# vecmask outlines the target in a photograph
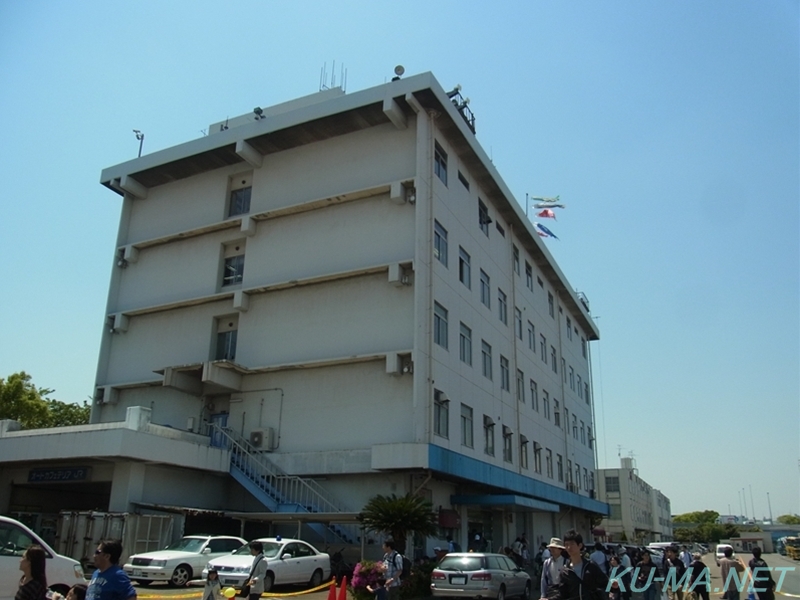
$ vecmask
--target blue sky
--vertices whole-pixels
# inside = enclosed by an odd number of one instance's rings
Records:
[[[799,89],[798,2],[721,0],[521,2],[211,2],[204,0],[115,2],[0,0],[0,112],[4,115],[0,151],[3,213],[0,217],[0,279],[2,283],[0,378],[24,369],[63,401],[82,401],[91,395],[121,201],[98,183],[101,169],[134,157],[139,147],[131,129],[145,131],[145,154],[199,137],[209,123],[318,91],[322,66],[347,69],[347,90],[355,91],[388,81],[396,64],[403,64],[409,75],[431,70],[446,89],[460,82],[477,118],[478,137],[516,197],[558,194],[568,206],[550,226],[561,239],[547,243],[573,286],[587,294],[603,338],[593,345],[600,467],[618,465],[618,453],[635,456],[641,476],[672,499],[673,512],[710,509],[741,514],[739,492],[745,487],[750,517],[750,485],[757,517],[768,516],[767,491],[774,515],[800,511],[800,397]]]

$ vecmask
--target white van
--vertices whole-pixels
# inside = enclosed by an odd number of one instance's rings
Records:
[[[65,595],[73,585],[80,583],[86,584],[82,568],[79,562],[73,559],[59,555],[36,534],[23,524],[11,518],[0,515],[0,600],[9,600],[13,599],[17,591],[22,574],[19,568],[22,555],[28,547],[35,544],[41,546],[46,554],[46,575],[49,588]]]

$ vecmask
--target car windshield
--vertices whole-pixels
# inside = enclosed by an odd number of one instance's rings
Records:
[[[283,544],[274,542],[266,541],[262,542],[264,555],[268,558],[274,558],[278,556],[278,553]],[[232,553],[238,555],[249,555],[250,551],[249,544],[245,544]]]
[[[195,553],[200,552],[206,542],[206,538],[183,538],[165,547],[168,550],[174,550],[188,552],[193,552]]]
[[[465,556],[460,556],[446,555],[442,560],[437,567],[439,570],[462,571],[475,571],[483,568],[483,557],[471,555]]]

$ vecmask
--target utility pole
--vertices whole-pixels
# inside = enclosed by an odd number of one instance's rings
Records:
[[[773,523],[773,519],[771,507],[770,496],[768,491],[767,494],[768,504],[769,510],[770,522]]]
[[[752,484],[749,484],[749,488],[751,499],[751,506],[753,513],[753,518],[754,522],[757,519],[755,510],[754,505],[752,489]]]

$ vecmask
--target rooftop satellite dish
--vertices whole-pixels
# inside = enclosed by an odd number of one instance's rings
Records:
[[[404,67],[401,65],[397,65],[394,70],[395,75],[399,76],[398,77],[403,75],[405,71]]]

